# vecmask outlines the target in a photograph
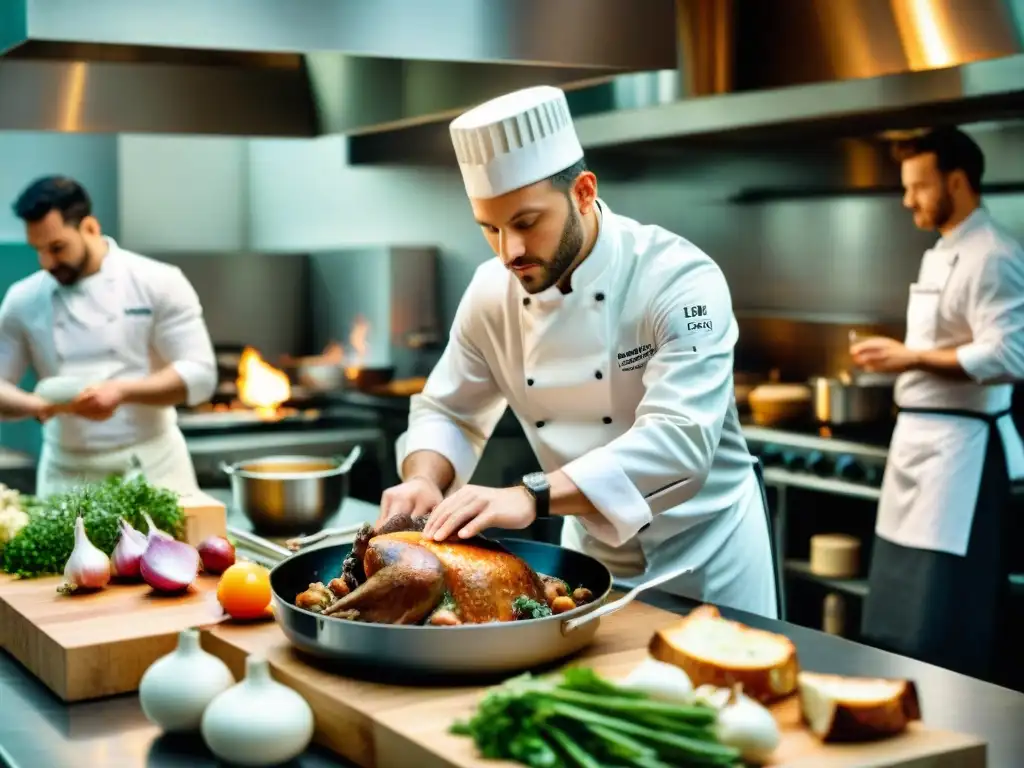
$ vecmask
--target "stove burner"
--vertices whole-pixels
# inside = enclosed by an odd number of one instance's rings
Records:
[[[824,426],[816,422],[803,422],[767,427],[744,424],[744,433],[751,452],[761,460],[766,470],[786,470],[793,483],[800,484],[796,476],[845,481],[845,484],[877,489],[881,484],[889,444],[895,423],[882,423]]]

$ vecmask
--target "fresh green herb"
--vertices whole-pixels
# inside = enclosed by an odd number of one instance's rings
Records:
[[[490,759],[511,759],[533,768],[594,768],[598,766],[627,766],[631,768],[670,768],[674,766],[740,766],[740,751],[716,742],[712,729],[717,714],[710,707],[679,705],[655,700],[620,688],[587,668],[570,668],[560,675],[543,679],[524,674],[488,691],[470,720],[453,724],[451,732],[472,738],[482,757]]]
[[[552,615],[550,607],[531,598],[526,595],[521,595],[514,599],[512,606],[515,616],[520,619],[531,618],[541,618]]]
[[[103,482],[86,485],[46,499],[30,513],[30,521],[3,549],[3,570],[25,578],[61,573],[74,547],[74,523],[77,516],[83,517],[87,533],[92,543],[110,556],[119,537],[118,518],[123,516],[132,526],[144,533],[149,533],[142,512],[148,513],[159,528],[179,539],[184,535],[185,517],[179,505],[178,495],[171,491],[150,485],[141,476],[126,480],[114,476]]]
[[[450,591],[446,589],[443,594],[441,602],[437,610],[448,610],[453,612],[457,612],[457,604],[453,596]]]

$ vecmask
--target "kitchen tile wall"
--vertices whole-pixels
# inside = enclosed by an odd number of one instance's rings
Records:
[[[179,266],[192,284],[200,298],[207,326],[215,345],[254,345],[267,360],[275,360],[285,354],[299,354],[313,351],[310,343],[312,319],[309,310],[309,260],[302,254],[265,254],[201,249],[190,252],[147,252],[149,256]]]

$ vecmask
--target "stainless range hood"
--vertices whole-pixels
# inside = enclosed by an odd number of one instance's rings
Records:
[[[775,0],[771,2],[742,2],[738,0],[677,0],[679,68],[623,75],[569,94],[581,142],[591,155],[655,155],[701,144],[827,139],[860,136],[942,122],[975,122],[1024,117],[1024,0]],[[445,125],[421,125],[409,130],[358,137],[351,142],[350,159],[354,162],[454,163]]]
[[[443,119],[467,106],[515,88],[542,83],[559,84],[568,89],[604,82],[621,73],[675,67],[675,0],[375,0],[169,0],[157,3],[134,0],[0,0],[0,130],[181,133],[308,137],[328,133],[363,133]]]

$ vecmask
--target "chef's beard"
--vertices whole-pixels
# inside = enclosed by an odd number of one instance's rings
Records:
[[[516,274],[525,290],[532,294],[542,292],[559,282],[573,264],[579,254],[584,242],[584,233],[581,217],[570,203],[568,216],[555,252],[552,258],[546,261],[529,255],[518,258],[510,264],[510,268],[534,265],[540,268],[541,275],[537,280],[531,275]]]
[[[920,216],[923,220],[918,226],[922,229],[931,231],[940,229],[946,225],[953,216],[954,208],[952,197],[947,191],[944,191],[942,196],[937,202],[934,208],[927,210],[918,208],[914,210],[915,220]]]
[[[77,283],[81,278],[86,267],[90,262],[90,251],[88,245],[82,236],[79,235],[81,250],[82,255],[77,264],[59,263],[48,271],[62,286],[69,287]]]

